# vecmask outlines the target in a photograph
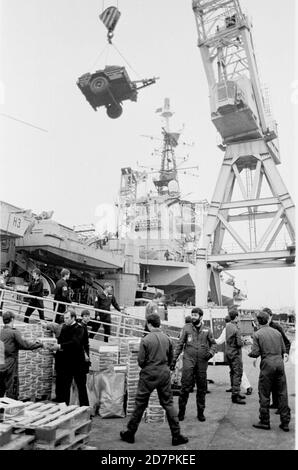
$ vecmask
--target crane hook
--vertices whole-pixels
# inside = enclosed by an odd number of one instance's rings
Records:
[[[108,41],[110,44],[112,43],[113,33],[121,14],[119,10],[115,7],[112,6],[107,8],[99,15],[100,20],[101,20],[108,30],[108,34],[107,35]]]
[[[114,35],[112,31],[109,31],[107,35],[108,40],[109,44],[112,44],[112,39]]]

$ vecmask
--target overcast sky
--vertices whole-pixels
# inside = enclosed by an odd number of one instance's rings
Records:
[[[119,187],[121,166],[136,166],[137,160],[144,165],[158,166],[158,158],[150,155],[158,143],[140,136],[145,135],[159,136],[161,122],[155,110],[161,106],[165,97],[169,97],[175,114],[172,123],[173,131],[186,125],[182,140],[196,144],[193,148],[186,148],[190,155],[187,165],[199,165],[199,177],[181,177],[182,195],[190,192],[193,199],[211,199],[223,155],[217,148],[218,137],[210,118],[207,81],[197,43],[197,33],[190,0],[118,0],[118,6],[122,14],[116,28],[113,46],[107,47],[106,29],[97,16],[113,2],[98,0],[1,0],[1,58],[0,114],[1,176],[0,199],[33,211],[54,210],[54,219],[69,226],[96,222],[96,208],[103,203],[114,203]],[[241,5],[254,22],[253,35],[262,81],[269,85],[273,112],[278,123],[282,165],[279,170],[292,196],[295,197],[294,123],[293,85],[298,78],[294,50],[295,0],[287,0],[281,5],[278,0],[242,0]],[[138,102],[124,101],[122,118],[114,120],[107,118],[104,107],[94,111],[76,86],[78,76],[111,65],[125,65],[132,80],[160,76],[158,83],[139,91]],[[237,275],[240,282],[246,281],[251,306],[267,305],[275,307],[294,304],[294,269],[242,271]],[[47,131],[39,130],[3,116],[3,114],[28,122]]]

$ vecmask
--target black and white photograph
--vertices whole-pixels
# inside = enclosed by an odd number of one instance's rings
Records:
[[[212,455],[220,465],[222,451],[269,451],[292,451],[298,448],[295,417],[297,358],[295,348],[296,320],[295,217],[296,213],[298,74],[298,4],[293,0],[80,0],[0,0],[0,450],[9,451],[5,455],[30,461],[33,454],[39,463],[62,455],[50,451],[86,451],[61,454],[75,462],[136,468],[145,465],[204,465]]]

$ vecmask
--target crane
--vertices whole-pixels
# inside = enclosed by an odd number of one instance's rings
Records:
[[[248,18],[242,11],[239,0],[193,0],[192,5],[198,36],[198,44],[209,88],[211,119],[222,139],[221,147],[225,153],[207,216],[202,246],[197,252],[196,266],[197,270],[196,303],[200,305],[206,305],[208,290],[208,281],[217,287],[215,302],[220,305],[221,301],[219,274],[221,270],[290,266],[295,264],[295,206],[277,168],[280,163],[277,128],[276,123],[272,118],[261,84],[251,30],[252,25]],[[282,246],[278,246],[278,237],[284,230],[286,234]],[[233,242],[233,246],[226,244],[229,240]]]

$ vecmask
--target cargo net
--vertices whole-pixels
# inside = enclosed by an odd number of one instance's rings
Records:
[[[18,371],[19,383],[19,393],[18,400],[37,399],[49,400],[51,396],[53,377],[53,353],[46,349],[42,348],[41,349],[30,351],[23,350],[19,351]],[[52,336],[52,333],[44,330],[41,325],[35,324],[17,324],[17,328],[20,332],[23,338],[30,341],[41,341]]]

